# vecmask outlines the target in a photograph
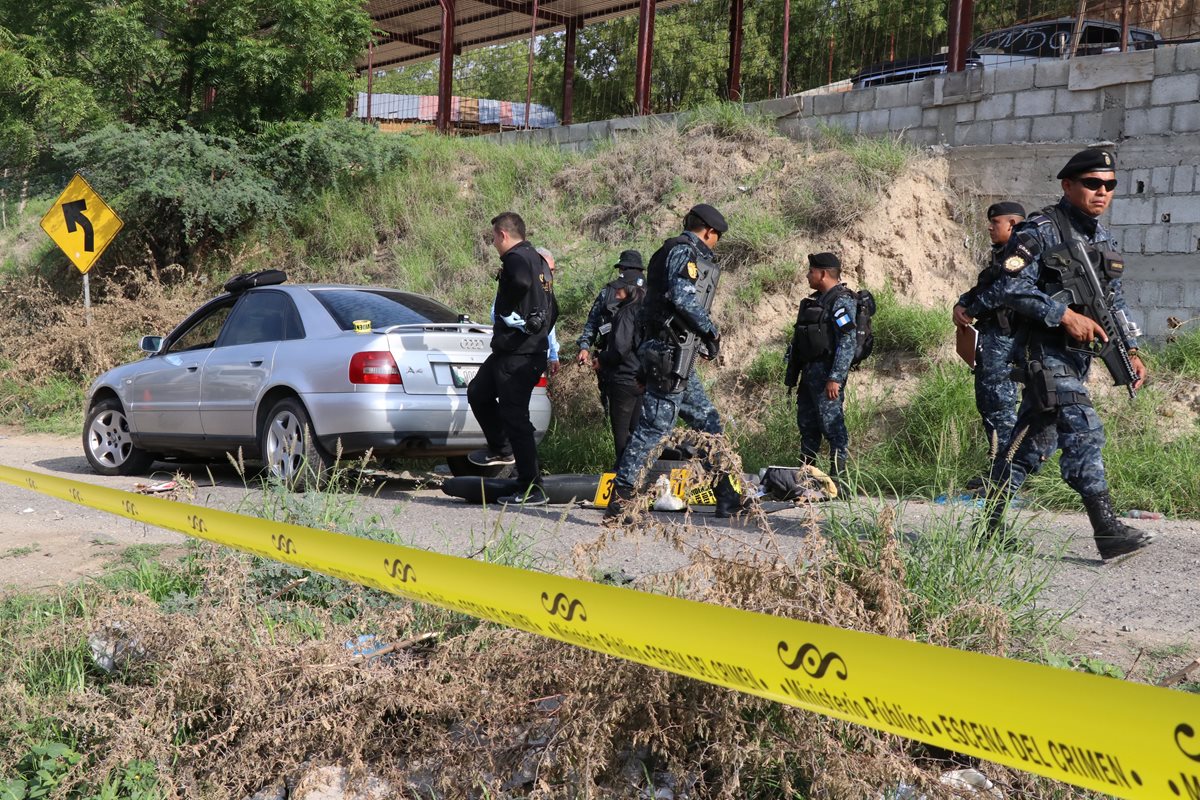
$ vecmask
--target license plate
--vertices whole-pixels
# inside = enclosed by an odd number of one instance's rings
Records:
[[[469,366],[465,366],[451,365],[451,377],[455,388],[466,388],[471,381],[475,378],[479,370],[479,366],[475,365]]]

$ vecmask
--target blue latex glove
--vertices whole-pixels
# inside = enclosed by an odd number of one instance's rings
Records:
[[[501,321],[510,327],[523,330],[525,327],[525,320],[514,311],[507,316],[500,317]]]

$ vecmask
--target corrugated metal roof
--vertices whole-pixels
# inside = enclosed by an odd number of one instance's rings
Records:
[[[442,12],[439,0],[367,0],[366,9],[378,28],[384,32],[376,41],[373,64],[378,68],[430,60],[438,56],[442,23]],[[455,0],[455,54],[481,47],[529,38],[533,24],[533,3],[522,0]],[[538,4],[537,34],[545,34],[564,30],[569,19],[588,24],[637,13],[640,0],[547,0]],[[683,3],[688,0],[657,0],[656,6],[660,9]],[[368,66],[365,52],[357,64],[361,70]]]

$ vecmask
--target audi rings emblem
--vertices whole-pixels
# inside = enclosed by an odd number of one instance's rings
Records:
[[[465,350],[481,350],[485,349],[486,344],[484,340],[480,338],[465,338],[460,341],[461,348]]]

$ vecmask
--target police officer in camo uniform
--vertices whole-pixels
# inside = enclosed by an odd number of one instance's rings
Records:
[[[1129,554],[1148,545],[1154,536],[1121,523],[1113,511],[1101,453],[1105,438],[1102,423],[1093,406],[1086,386],[1092,356],[1075,348],[1108,338],[1099,323],[1047,295],[1050,272],[1046,260],[1064,240],[1082,242],[1113,299],[1114,312],[1125,308],[1121,286],[1122,258],[1113,252],[1108,232],[1097,218],[1108,208],[1117,185],[1113,152],[1097,148],[1076,153],[1058,174],[1064,194],[1057,204],[1041,210],[1016,227],[1004,251],[997,303],[1013,309],[1019,330],[1027,337],[1024,387],[1010,454],[1001,454],[992,465],[986,532],[1003,547],[1021,546],[1004,522],[1004,510],[1013,493],[1061,447],[1061,477],[1082,496],[1101,557],[1106,560]],[[1130,333],[1122,331],[1131,354],[1130,362],[1137,377],[1131,388],[1142,386],[1148,371],[1137,354],[1137,342]]]
[[[651,258],[646,275],[646,293],[640,318],[644,338],[638,353],[646,383],[640,419],[618,464],[613,496],[606,510],[605,521],[612,522],[622,514],[652,451],[672,430],[679,415],[691,428],[708,433],[723,433],[719,414],[707,396],[694,369],[690,373],[683,388],[673,392],[666,391],[651,377],[652,365],[671,364],[670,334],[662,330],[667,317],[678,317],[704,344],[706,358],[715,359],[719,351],[720,331],[697,297],[698,261],[712,259],[712,249],[729,227],[723,217],[712,205],[700,204],[693,207],[685,217],[683,234],[665,241]],[[730,517],[741,509],[741,497],[727,476],[722,476],[714,487],[717,496],[716,517]]]
[[[855,351],[857,302],[855,294],[841,282],[841,262],[833,253],[809,254],[808,285],[814,292],[801,302],[788,355],[788,367],[784,385],[797,387],[797,421],[801,437],[801,459],[804,464],[814,464],[823,439],[829,441],[831,458],[831,474],[841,487],[845,485],[848,454],[848,435],[844,415],[844,389]]]
[[[1017,414],[1018,386],[1011,378],[1012,364],[1018,362],[1019,352],[1010,310],[998,304],[1002,286],[999,279],[1003,276],[1001,258],[1014,226],[1025,218],[1025,209],[1017,202],[1000,202],[987,208],[988,230],[992,245],[987,267],[979,273],[976,285],[960,297],[953,310],[953,320],[960,328],[974,324],[978,334],[974,372],[975,397],[989,445],[989,461],[1008,450]]]

